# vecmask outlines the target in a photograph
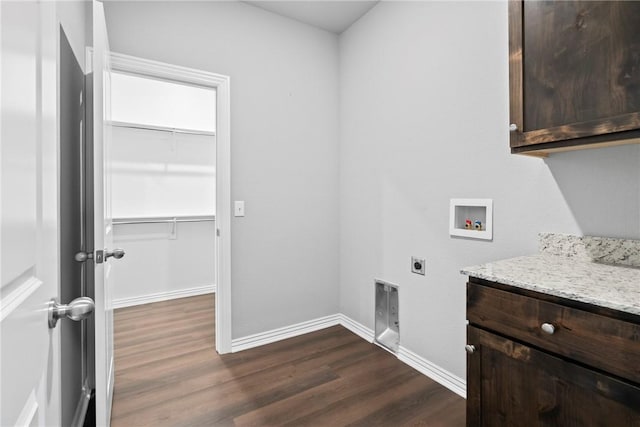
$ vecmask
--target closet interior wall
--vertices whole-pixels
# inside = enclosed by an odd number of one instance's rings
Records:
[[[201,89],[209,98],[203,98],[209,108],[210,123],[199,117],[203,112],[188,94],[198,88],[183,86],[187,93],[176,98],[169,92],[182,89],[175,83],[141,80],[137,77],[115,74],[113,90],[112,168],[114,235],[117,246],[126,250],[125,260],[113,272],[115,281],[114,304],[116,308],[176,298],[215,292],[215,91]],[[132,83],[139,93],[132,92]],[[169,93],[159,94],[166,87]]]

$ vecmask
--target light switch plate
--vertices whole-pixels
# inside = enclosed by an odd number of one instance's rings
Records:
[[[244,201],[235,201],[234,204],[234,216],[237,217],[244,217],[245,215],[245,206]]]

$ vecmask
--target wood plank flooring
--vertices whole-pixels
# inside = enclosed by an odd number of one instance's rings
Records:
[[[214,295],[205,295],[115,310],[115,388],[111,426],[347,426],[427,426],[456,427],[465,425],[465,400],[409,367],[387,352],[338,326],[253,349],[221,356],[214,351]]]

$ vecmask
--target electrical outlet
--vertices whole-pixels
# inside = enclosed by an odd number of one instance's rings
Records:
[[[425,259],[420,258],[416,257],[412,257],[411,260],[411,271],[416,274],[425,275],[425,269],[426,263]]]

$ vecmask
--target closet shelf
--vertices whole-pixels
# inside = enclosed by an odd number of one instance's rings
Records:
[[[215,215],[210,215],[206,216],[183,216],[161,217],[146,217],[124,218],[114,218],[112,222],[115,225],[149,224],[168,223],[202,222],[211,222],[215,221]]]
[[[209,131],[189,129],[167,127],[126,122],[115,121],[111,121],[110,124],[115,127],[136,129],[157,131],[173,133],[189,134],[196,135],[210,136],[214,136],[217,134],[213,131]]]

